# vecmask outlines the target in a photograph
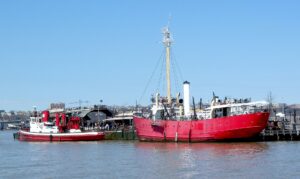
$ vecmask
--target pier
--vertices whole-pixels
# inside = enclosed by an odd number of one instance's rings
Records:
[[[284,141],[282,140],[293,141],[300,140],[300,119],[299,112],[299,106],[293,105],[292,105],[288,108],[284,105],[282,106],[278,106],[274,108],[273,109],[267,126],[265,130],[262,131],[259,137],[259,140],[264,141]]]
[[[105,131],[105,140],[138,140],[138,136],[137,138],[135,131],[132,129],[127,130],[123,129],[122,130],[114,131]]]
[[[0,130],[8,129],[7,128],[9,124],[11,124],[17,126],[19,126],[21,122],[21,120],[0,120]]]
[[[300,140],[300,122],[294,123],[290,121],[270,121],[268,127],[260,133],[260,140],[265,141],[274,141],[279,140],[277,141],[288,140]]]

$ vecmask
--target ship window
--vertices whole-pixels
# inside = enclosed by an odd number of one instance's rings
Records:
[[[228,108],[223,108],[223,115],[224,117],[228,116]]]

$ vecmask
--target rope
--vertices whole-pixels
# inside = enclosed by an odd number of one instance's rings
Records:
[[[180,66],[179,66],[174,54],[172,50],[171,53],[171,54],[173,58],[174,64],[175,62],[175,67],[179,68],[178,69],[179,74],[181,79],[180,79],[183,83],[184,80],[182,79],[184,79],[181,71]]]
[[[165,77],[161,79],[163,80],[162,81],[161,90],[160,90],[162,95],[165,96],[167,95],[163,93],[166,91],[166,77]],[[163,58],[163,64],[162,69],[165,69],[166,67],[166,58]],[[165,75],[167,74],[164,74],[161,76]],[[164,70],[163,70],[164,72],[166,71]]]
[[[153,70],[151,75],[150,78],[149,78],[147,83],[140,98],[139,99],[139,104],[140,104],[142,99],[143,99],[147,89],[148,89],[149,85],[152,80],[153,77],[155,73],[157,68],[158,68],[159,63],[163,54],[163,51],[162,51],[160,56],[156,63],[154,70]]]
[[[165,58],[162,59],[163,63],[161,63],[160,73],[157,86],[156,89],[156,91],[160,91],[159,90],[161,86],[161,82],[163,78],[164,67],[166,62],[164,59]]]
[[[163,49],[158,60],[157,61],[154,69],[145,87],[141,96],[138,101],[140,105],[142,99],[143,99],[146,92],[149,87],[149,85],[152,80],[154,75],[158,68],[159,64],[162,58],[162,62],[160,68],[160,72],[157,84],[156,91],[161,91],[161,92],[165,91],[166,87],[166,78],[163,78],[164,72],[163,74],[165,67],[166,63],[166,59],[162,57],[165,52],[165,49]],[[179,72],[179,77],[182,82],[183,82],[183,76],[180,68],[173,52],[173,50],[170,50],[171,60],[171,78],[173,78],[175,82],[175,91],[176,89],[178,93],[180,88],[178,77],[178,73],[176,72]],[[160,88],[162,89],[160,90],[159,90]],[[162,86],[162,88],[160,87]]]
[[[179,87],[178,78],[176,70],[176,65],[173,59],[172,61],[171,59],[171,67],[173,74],[172,72],[175,83],[175,88],[178,93],[179,91]],[[171,52],[171,54],[172,60],[173,58],[173,56]]]

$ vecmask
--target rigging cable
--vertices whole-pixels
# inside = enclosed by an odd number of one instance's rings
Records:
[[[163,78],[164,67],[166,62],[164,58],[162,59],[163,63],[161,63],[160,72],[160,73],[157,86],[156,89],[157,92],[160,91],[161,86],[161,82]],[[163,54],[165,52],[164,50]]]
[[[162,51],[160,56],[156,63],[154,70],[153,70],[151,75],[145,87],[141,96],[139,100],[139,105],[141,102],[141,101],[143,98],[147,89],[148,89],[148,87],[155,73],[157,68],[158,68],[158,66],[163,54],[163,51]]]
[[[173,73],[172,73],[175,83],[175,89],[178,93],[179,91],[179,85],[177,72],[176,67],[175,60],[173,60],[174,58],[171,50],[171,59],[172,57],[171,64],[171,68]]]
[[[184,79],[182,74],[180,66],[179,67],[178,63],[176,59],[173,51],[171,51],[171,55],[172,55],[174,60],[173,60],[175,64],[175,67],[179,68],[178,69],[179,74],[181,79],[180,79],[183,83],[184,80],[182,79]]]

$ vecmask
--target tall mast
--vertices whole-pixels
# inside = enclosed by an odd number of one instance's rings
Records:
[[[170,48],[172,40],[171,40],[169,28],[168,26],[163,29],[164,38],[163,36],[163,42],[165,46],[166,50],[166,72],[167,88],[167,94],[168,104],[171,104],[171,89],[170,72]]]

